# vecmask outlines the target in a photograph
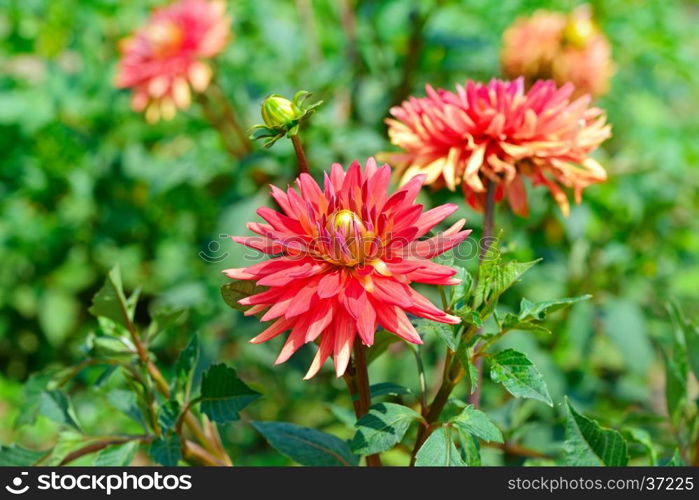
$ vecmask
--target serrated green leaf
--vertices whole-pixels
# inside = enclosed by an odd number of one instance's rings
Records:
[[[451,420],[454,426],[461,432],[475,436],[486,441],[503,443],[503,438],[502,433],[486,414],[470,405],[464,408],[461,414]]]
[[[420,448],[416,456],[415,466],[439,466],[443,467],[454,466],[465,466],[467,465],[463,460],[452,439],[452,432],[456,432],[449,427],[442,426],[434,430]]]
[[[253,281],[243,280],[233,280],[221,286],[220,290],[223,298],[227,305],[232,308],[241,311],[247,311],[250,307],[239,304],[239,300],[261,292],[265,290],[264,288],[256,286]]]
[[[282,422],[257,422],[252,422],[252,426],[263,435],[270,445],[278,451],[301,465],[310,466],[355,466],[358,462],[358,457],[352,454],[346,442],[332,435],[308,428]]]
[[[627,443],[618,431],[602,427],[595,421],[577,412],[566,397],[565,403],[567,408],[566,431],[566,439],[564,445],[564,460],[566,465],[579,466],[626,466],[628,462],[628,454]]]
[[[179,436],[175,434],[172,434],[163,438],[156,439],[151,445],[149,452],[153,460],[158,463],[165,466],[176,466],[181,458],[181,440]]]
[[[420,319],[415,322],[415,327],[420,334],[424,336],[435,335],[445,342],[448,348],[455,352],[457,347],[453,329],[450,325],[425,319]]]
[[[35,451],[26,449],[16,444],[13,444],[9,446],[0,446],[0,466],[29,466],[33,465],[41,458],[47,455],[48,450],[42,451]]]
[[[550,406],[554,406],[542,376],[536,367],[523,353],[507,348],[490,358],[490,372],[492,380],[502,384],[513,396],[535,399],[544,402]]]
[[[260,393],[249,388],[243,381],[239,379],[236,370],[223,364],[218,364],[210,367],[208,371],[204,373],[201,385],[201,411],[207,415],[212,421],[221,423],[240,419],[238,412],[260,397]]]
[[[139,447],[139,441],[128,441],[128,442],[108,447],[100,451],[95,458],[94,465],[96,466],[125,467],[130,465]]]
[[[581,296],[557,299],[549,301],[533,302],[525,298],[521,300],[518,317],[520,321],[535,320],[540,321],[545,319],[547,315],[582,301],[588,300],[593,296],[589,295],[583,295]]]
[[[408,407],[392,403],[380,403],[371,407],[368,413],[359,419],[356,424],[357,431],[350,445],[354,452],[363,455],[370,455],[386,451],[401,442],[411,423],[422,418],[418,413]]]
[[[25,400],[15,424],[17,426],[34,424],[39,415],[43,416],[60,424],[65,424],[79,431],[80,430],[70,398],[62,391],[55,389],[47,389],[48,385],[52,378],[51,374],[39,374],[28,382],[25,388]]]
[[[180,405],[178,401],[174,400],[170,400],[161,406],[158,415],[158,420],[162,433],[166,433],[174,427],[180,414]]]
[[[132,319],[122,285],[121,275],[118,267],[114,267],[108,274],[104,284],[93,298],[91,307],[88,309],[90,313],[97,317],[103,316],[127,328]]]
[[[483,305],[487,305],[486,309],[492,309],[497,301],[498,297],[509,288],[528,270],[542,259],[528,262],[519,262],[515,261],[507,262],[502,262],[502,255],[497,245],[493,244],[489,249],[479,267],[477,284],[473,297],[474,297],[473,308],[476,309]]]
[[[370,387],[370,391],[372,399],[376,397],[387,395],[391,395],[395,396],[402,395],[412,394],[412,391],[408,388],[395,383],[387,382],[381,382],[383,383],[372,384]]]

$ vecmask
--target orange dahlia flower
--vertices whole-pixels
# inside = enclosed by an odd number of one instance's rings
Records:
[[[116,87],[133,89],[132,108],[137,111],[145,110],[147,121],[153,122],[174,117],[177,108],[184,109],[190,105],[192,88],[195,92],[202,92],[208,87],[213,71],[202,59],[211,58],[222,50],[229,36],[230,17],[225,14],[225,2],[221,0],[181,0],[171,5],[155,10],[147,24],[120,43],[122,55],[116,80]]]
[[[246,268],[224,270],[229,278],[253,281],[269,289],[241,300],[242,305],[253,306],[244,314],[249,315],[265,312],[261,319],[274,322],[250,342],[261,343],[291,331],[275,363],[283,363],[305,343],[319,340],[319,348],[305,379],[313,377],[332,353],[337,377],[344,375],[357,334],[363,345],[372,346],[377,325],[414,344],[423,343],[406,313],[444,323],[458,324],[459,318],[446,314],[410,287],[411,282],[441,285],[456,285],[455,269],[434,263],[430,259],[458,245],[471,231],[462,229],[465,221],[461,220],[439,235],[426,239],[419,239],[458,208],[451,203],[425,212],[415,199],[422,185],[422,178],[416,177],[389,197],[387,193],[391,169],[386,165],[378,168],[374,159],[368,159],[364,171],[356,161],[345,172],[339,164],[334,164],[321,189],[311,176],[304,173],[296,181],[299,192],[290,187],[286,192],[273,186],[272,195],[281,209],[281,213],[265,206],[256,212],[268,223],[249,223],[247,227],[260,237],[233,237],[235,241],[275,257]]]
[[[593,21],[588,6],[581,6],[568,15],[547,11],[539,11],[527,18],[520,18],[504,33],[501,60],[503,72],[507,78],[513,79],[520,76],[524,76],[528,85],[539,79],[552,79],[560,85],[569,82],[574,84],[577,95],[590,94],[596,96],[605,94],[609,88],[609,82],[614,70],[609,42]]]
[[[553,81],[539,81],[526,93],[523,78],[511,82],[493,80],[487,84],[468,82],[465,87],[458,85],[456,93],[426,86],[427,97],[411,98],[389,112],[395,117],[387,119],[389,137],[392,143],[402,148],[405,152],[384,154],[384,158],[396,167],[404,182],[419,174],[425,174],[424,183],[437,187],[447,186],[452,191],[460,184],[466,200],[475,209],[482,210],[485,203],[487,182],[496,183],[495,201],[506,197],[515,214],[526,215],[528,211],[523,177],[528,177],[534,185],[546,185],[566,216],[569,212],[568,198],[560,185],[574,189],[576,202],[580,201],[583,187],[606,180],[606,172],[598,162],[587,155],[611,134],[602,110],[589,106],[589,95],[570,102],[573,85],[567,84],[559,89]]]

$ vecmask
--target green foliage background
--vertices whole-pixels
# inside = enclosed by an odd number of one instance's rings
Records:
[[[149,308],[187,307],[187,318],[161,336],[156,350],[161,366],[170,368],[193,332],[199,332],[203,347],[202,367],[214,361],[232,361],[245,381],[265,396],[246,410],[255,420],[282,420],[350,437],[352,430],[336,420],[352,408],[342,385],[328,369],[310,382],[301,381],[313,349],[303,349],[284,366],[272,367],[280,342],[252,346],[246,341],[262,329],[258,322],[229,309],[220,298],[221,269],[243,265],[250,255],[222,235],[243,234],[257,207],[268,202],[266,184],[286,185],[297,171],[290,143],[283,140],[270,151],[259,150],[239,162],[231,160],[196,105],[171,121],[151,126],[129,108],[129,93],[113,88],[118,40],[144,21],[155,2],[123,2],[116,0],[0,0],[0,443],[19,442],[28,448],[43,449],[57,440],[59,426],[41,417],[34,426],[13,427],[23,403],[22,388],[30,373],[81,360],[80,345],[97,323],[86,311],[107,270],[119,263],[127,290],[142,287],[142,302],[135,321],[144,322]],[[579,410],[616,429],[645,429],[665,459],[672,455],[676,440],[666,419],[663,355],[672,344],[673,328],[665,304],[676,300],[690,319],[699,317],[699,144],[698,7],[695,2],[675,0],[603,0],[591,2],[601,26],[611,40],[617,68],[610,94],[599,100],[615,133],[596,156],[609,171],[609,182],[587,189],[583,202],[564,220],[544,189],[530,189],[531,217],[522,220],[501,209],[495,219],[513,256],[520,260],[545,259],[503,298],[503,310],[516,309],[521,295],[537,301],[591,293],[594,298],[548,320],[552,335],[512,333],[503,345],[525,351],[543,373],[556,407],[510,398],[486,379],[483,406],[513,441],[551,454],[560,453],[566,394]],[[247,127],[259,122],[259,103],[269,92],[291,95],[303,87],[325,102],[302,133],[314,174],[336,161],[344,164],[389,149],[383,122],[402,74],[407,44],[416,18],[434,8],[424,29],[424,46],[411,87],[419,95],[425,83],[449,87],[468,78],[484,80],[497,75],[501,32],[517,17],[543,7],[569,11],[577,1],[419,1],[229,0],[235,38],[216,61],[219,82]],[[96,375],[88,370],[79,378],[83,388],[75,397],[76,412],[85,433],[103,433],[135,426],[90,385]],[[286,464],[249,425],[239,422],[224,427],[224,439],[237,464]],[[371,366],[372,382],[392,381],[416,387],[412,354],[400,349]],[[457,194],[421,195],[427,207],[451,199],[463,206],[453,218],[466,217],[478,236],[482,218],[465,207]],[[521,458],[488,449],[483,463],[521,463]],[[443,347],[430,337],[424,351],[433,368]],[[698,392],[695,384],[687,389],[690,403]],[[641,460],[642,448],[632,449],[632,460]],[[397,452],[386,461],[404,462]]]

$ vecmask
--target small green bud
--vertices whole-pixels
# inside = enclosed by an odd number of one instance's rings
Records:
[[[301,122],[307,118],[322,101],[308,105],[305,101],[311,94],[306,91],[298,91],[291,101],[278,94],[272,94],[263,101],[261,108],[261,114],[265,125],[257,125],[251,128],[250,140],[264,140],[264,147],[270,147],[278,140],[284,137],[292,137],[298,133]]]
[[[302,113],[300,109],[291,101],[278,94],[272,94],[265,99],[261,108],[261,115],[266,126],[270,128],[286,128],[301,117]]]

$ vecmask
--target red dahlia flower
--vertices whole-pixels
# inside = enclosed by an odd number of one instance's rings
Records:
[[[250,315],[266,311],[261,320],[275,322],[250,342],[265,342],[287,331],[291,331],[275,363],[283,363],[305,343],[319,340],[318,351],[305,379],[313,377],[332,353],[337,377],[344,375],[356,335],[367,346],[372,346],[377,325],[416,345],[422,342],[406,313],[444,323],[457,324],[459,319],[443,312],[409,286],[412,282],[442,285],[456,285],[455,269],[434,263],[429,260],[461,243],[471,231],[461,231],[465,221],[461,220],[440,235],[427,239],[419,239],[458,208],[452,204],[441,206],[423,213],[423,206],[414,202],[422,184],[422,177],[415,178],[389,197],[387,193],[391,169],[385,165],[378,169],[374,159],[368,159],[364,171],[356,161],[345,172],[339,164],[334,164],[329,175],[325,175],[322,191],[310,175],[303,173],[296,182],[299,192],[290,187],[285,192],[273,186],[272,195],[281,209],[281,213],[266,207],[256,211],[268,224],[249,223],[248,227],[260,237],[233,237],[235,241],[275,257],[244,269],[229,269],[223,272],[230,278],[256,281],[258,285],[269,287],[266,291],[241,300],[240,304],[252,306],[245,314]]]
[[[528,84],[540,79],[552,79],[560,85],[568,82],[573,83],[576,89],[576,95],[588,94],[599,96],[608,92],[610,79],[614,71],[609,42],[593,21],[588,6],[581,6],[568,15],[556,12],[539,11],[527,18],[520,18],[504,33],[501,60],[503,71],[507,78],[514,78],[524,76]]]
[[[155,10],[146,25],[121,42],[120,47],[122,54],[116,81],[117,88],[133,88],[132,108],[137,111],[145,111],[148,122],[155,122],[161,118],[170,119],[175,115],[177,108],[184,109],[190,105],[191,91],[202,92],[208,87],[212,73],[211,69],[202,59],[211,58],[222,50],[229,35],[230,16],[225,15],[225,2],[220,0],[181,0],[171,5]]]
[[[579,203],[583,187],[606,180],[605,170],[588,154],[611,134],[602,110],[589,106],[589,95],[570,102],[573,85],[567,84],[558,89],[553,81],[539,81],[526,93],[522,78],[513,82],[494,80],[487,84],[468,82],[465,87],[458,85],[456,93],[427,86],[425,98],[412,98],[390,111],[394,118],[387,119],[389,137],[392,143],[402,148],[404,152],[383,155],[395,166],[405,182],[418,174],[425,174],[424,183],[438,187],[446,185],[452,191],[460,184],[466,200],[474,209],[482,210],[485,202],[487,181],[496,183],[495,200],[499,201],[506,196],[514,212],[525,216],[528,210],[523,176],[529,177],[534,185],[546,185],[566,216],[569,211],[568,199],[560,185],[572,188]]]

